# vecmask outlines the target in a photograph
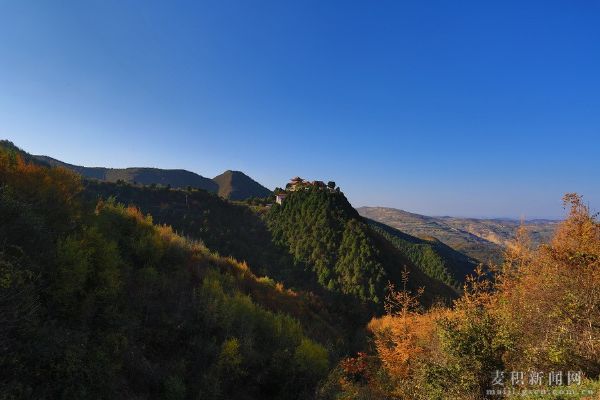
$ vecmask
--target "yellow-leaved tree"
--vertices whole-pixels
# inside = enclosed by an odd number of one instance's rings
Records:
[[[467,280],[461,297],[449,308],[438,306],[423,311],[418,307],[417,296],[404,290],[397,292],[391,288],[386,316],[372,320],[368,327],[373,336],[374,350],[371,355],[361,354],[359,358],[347,360],[341,364],[340,398],[457,399],[485,399],[493,385],[493,376],[504,372],[510,386],[511,371],[543,371],[547,374],[552,371],[580,371],[588,384],[600,390],[600,231],[600,224],[578,194],[566,194],[563,202],[569,210],[567,218],[559,224],[551,242],[532,249],[525,226],[519,230],[513,243],[507,249],[502,266],[484,269],[480,267]],[[524,379],[522,385],[526,387],[531,383]],[[542,385],[548,385],[547,376]]]

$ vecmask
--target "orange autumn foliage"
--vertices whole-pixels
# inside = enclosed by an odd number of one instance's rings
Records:
[[[498,295],[501,313],[508,331],[519,339],[515,341],[515,350],[505,356],[509,364],[523,368],[561,367],[586,371],[588,375],[597,376],[600,372],[600,224],[577,194],[567,194],[564,198],[565,206],[570,207],[568,218],[560,224],[551,243],[542,246],[538,249],[532,249],[528,246],[526,237],[520,237],[515,246],[510,249],[498,286]]]
[[[438,319],[447,316],[448,310],[440,307],[432,310],[425,314],[412,313],[404,318],[388,315],[372,320],[367,327],[374,335],[377,353],[385,369],[390,375],[404,379],[409,377],[414,371],[415,367],[423,360],[431,360],[437,356],[433,350],[437,347],[433,343],[437,341],[436,324]]]
[[[19,195],[20,200],[37,208],[45,211],[50,221],[55,223],[59,226],[67,226],[72,223],[71,219],[78,215],[79,204],[77,197],[82,189],[80,176],[63,168],[48,168],[27,162],[19,154],[15,155],[5,152],[0,152],[0,185],[4,191],[10,188],[14,193]]]
[[[507,247],[504,264],[487,272],[479,268],[467,281],[462,295],[451,308],[437,307],[425,311],[419,310],[417,298],[405,290],[398,292],[391,290],[388,300],[387,316],[371,320],[368,328],[372,332],[375,352],[371,365],[378,365],[379,371],[362,371],[363,375],[373,377],[368,385],[384,391],[388,397],[405,399],[426,398],[478,399],[484,397],[493,371],[564,370],[582,371],[588,379],[597,380],[600,376],[600,223],[577,194],[566,194],[564,204],[569,210],[568,216],[558,227],[550,243],[533,248],[525,226],[520,229],[513,243]]]

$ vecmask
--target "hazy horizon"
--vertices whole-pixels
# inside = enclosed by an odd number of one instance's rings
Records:
[[[106,2],[92,4],[5,2],[0,7],[0,78],[0,134],[30,153],[47,155],[72,164],[111,167],[144,166],[186,169],[211,178],[228,169],[241,170],[270,189],[283,185],[294,175],[339,183],[353,205],[388,206],[421,214],[475,217],[561,218],[563,193],[578,192],[594,211],[600,209],[599,154],[600,142],[600,45],[599,4],[520,2],[403,3],[381,2],[376,7],[362,2],[263,2],[256,4],[232,1],[167,4]]]

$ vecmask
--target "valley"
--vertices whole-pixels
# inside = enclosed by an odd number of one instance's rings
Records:
[[[242,173],[228,171],[213,182],[220,189],[184,186],[182,182],[203,184],[198,175],[182,170],[86,168],[67,165],[47,157],[32,156],[8,141],[0,141],[0,315],[6,322],[0,326],[2,397],[11,398],[86,397],[90,390],[104,398],[118,398],[118,392],[141,398],[212,399],[329,399],[354,398],[356,393],[383,400],[395,392],[412,399],[417,384],[434,393],[452,375],[469,382],[451,390],[466,390],[473,399],[485,392],[489,373],[502,365],[507,354],[519,363],[528,363],[519,347],[542,343],[541,352],[552,354],[556,345],[544,332],[568,330],[581,341],[563,345],[590,374],[597,368],[595,348],[589,340],[597,331],[584,320],[561,326],[558,311],[547,294],[569,290],[560,309],[577,309],[582,316],[594,311],[599,225],[575,193],[564,196],[571,210],[567,221],[526,221],[533,247],[514,235],[520,223],[510,220],[486,220],[423,216],[389,208],[371,207],[353,208],[337,184],[294,177],[285,189],[249,191],[243,187],[261,185]],[[546,325],[540,313],[536,319],[544,328],[532,331],[521,308],[522,297],[538,304],[535,313],[554,310]],[[480,267],[482,261],[503,263],[505,270],[496,276]],[[434,368],[442,375],[424,378]],[[49,372],[55,379],[39,379]],[[553,237],[551,245],[538,247]]]
[[[492,262],[497,263],[501,262],[503,250],[515,239],[515,234],[522,222],[511,219],[484,219],[449,217],[433,217],[416,214],[394,208],[378,207],[359,207],[357,210],[360,215],[390,226],[409,234],[424,239],[435,238],[456,250],[485,263]],[[554,220],[525,220],[523,222],[534,246],[548,242],[551,238],[560,221]]]

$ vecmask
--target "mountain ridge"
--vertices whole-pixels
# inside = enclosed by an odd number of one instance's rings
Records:
[[[447,283],[426,273],[421,267],[412,261],[405,252],[369,225],[350,204],[342,192],[332,192],[315,187],[304,190],[288,192],[284,202],[272,206],[266,216],[267,223],[276,243],[287,249],[297,262],[307,265],[319,285],[332,291],[342,293],[374,306],[374,310],[382,311],[388,283],[401,287],[404,268],[409,273],[408,288],[416,291],[420,287],[426,287],[424,302],[432,304],[437,300],[449,300],[457,295],[456,289]]]
[[[241,171],[228,170],[212,179],[185,169],[167,169],[152,167],[129,167],[125,168],[89,167],[71,164],[45,155],[31,155],[34,159],[47,165],[64,167],[77,173],[88,179],[93,179],[115,183],[119,181],[136,184],[170,186],[174,188],[183,188],[192,187],[202,189],[212,193],[216,193],[224,198],[232,200],[243,200],[253,197],[268,197],[272,192]]]

